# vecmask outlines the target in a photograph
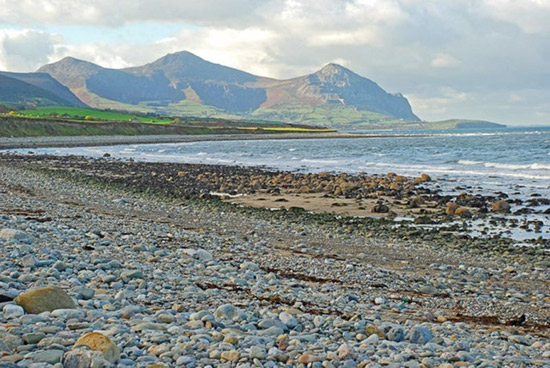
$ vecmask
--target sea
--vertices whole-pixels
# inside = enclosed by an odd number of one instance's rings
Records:
[[[299,172],[337,172],[379,174],[391,172],[404,175],[415,176],[425,173],[436,179],[432,184],[444,193],[451,194],[465,191],[475,194],[491,195],[504,192],[512,198],[528,199],[534,197],[550,198],[550,127],[514,127],[509,128],[466,130],[365,131],[374,137],[346,139],[309,139],[226,141],[161,144],[140,144],[98,147],[52,148],[31,150],[38,154],[77,155],[101,157],[107,152],[114,158],[153,162],[169,162],[253,166]],[[550,237],[550,215],[541,214],[547,207],[538,207],[539,216],[527,215],[519,216],[520,220],[537,218],[546,224],[542,237]],[[541,236],[541,234],[528,234],[523,236]],[[30,150],[15,150],[24,153]]]

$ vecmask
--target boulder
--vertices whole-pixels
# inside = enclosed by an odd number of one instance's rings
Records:
[[[411,343],[420,344],[425,344],[431,340],[432,340],[433,336],[430,330],[420,325],[417,325],[413,327],[409,333],[408,339]]]
[[[493,212],[502,213],[509,213],[510,211],[510,205],[508,202],[504,201],[498,201],[491,204],[491,209]]]
[[[0,239],[2,239],[8,241],[26,240],[28,237],[27,233],[24,232],[19,230],[6,228],[4,228],[0,230]]]
[[[84,335],[77,340],[74,345],[73,349],[83,346],[87,346],[89,348],[94,351],[100,352],[105,360],[111,363],[115,363],[120,357],[120,350],[116,344],[112,340],[106,336],[98,332],[92,332]]]
[[[27,291],[22,293],[13,300],[24,309],[26,313],[33,314],[38,314],[47,311],[53,311],[57,309],[74,309],[76,306],[71,297],[63,290],[57,287],[52,286],[48,286]]]
[[[112,364],[105,360],[101,352],[97,351],[90,350],[83,348],[76,348],[65,353],[63,357],[62,363],[64,368],[99,368],[108,367]]]
[[[445,213],[450,216],[454,216],[455,215],[455,211],[459,208],[459,205],[455,202],[449,202],[446,204],[446,208]]]
[[[468,218],[472,216],[470,211],[469,210],[469,209],[462,207],[460,207],[456,209],[454,214],[457,216],[461,217]]]
[[[415,181],[417,183],[419,183],[428,182],[432,180],[430,176],[429,175],[424,173],[425,174],[421,174],[421,176],[416,178]]]

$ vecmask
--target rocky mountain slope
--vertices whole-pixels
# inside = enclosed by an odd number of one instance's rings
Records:
[[[278,120],[328,125],[335,124],[359,124],[374,120],[397,120],[418,121],[407,99],[400,94],[389,94],[374,82],[336,64],[330,64],[313,74],[286,80],[279,80],[261,77],[232,68],[209,62],[188,52],[183,51],[165,56],[151,63],[142,66],[123,69],[108,69],[82,60],[67,58],[40,68],[38,72],[47,73],[67,87],[86,104],[99,108],[120,108],[173,114],[218,117],[230,116]]]

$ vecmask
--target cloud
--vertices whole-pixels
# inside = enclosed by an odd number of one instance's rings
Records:
[[[0,19],[27,25],[39,24],[98,25],[115,27],[134,22],[147,21],[176,22],[188,22],[200,25],[230,25],[234,27],[238,27],[261,18],[282,6],[283,0],[229,0],[225,1],[211,0],[165,0],[147,1],[125,0],[97,0],[93,1],[83,0],[0,0]]]
[[[484,116],[494,114],[496,120],[505,122],[525,117],[524,121],[544,118],[549,109],[542,102],[550,89],[550,71],[547,67],[550,53],[550,2],[543,0],[284,0],[202,0],[115,1],[55,0],[0,0],[0,21],[11,25],[9,30],[0,30],[0,66],[11,69],[32,70],[41,64],[69,55],[88,60],[107,67],[125,67],[150,62],[170,52],[189,50],[210,61],[243,69],[259,75],[282,78],[288,78],[312,72],[329,62],[337,60],[356,72],[374,80],[389,92],[401,92],[412,100],[413,108],[422,118],[439,119],[466,114]],[[161,27],[168,24],[175,29],[158,37],[118,37],[115,35],[139,32],[142,21]],[[71,30],[88,33],[85,41],[73,44],[68,41]],[[93,39],[94,34],[102,34],[103,38]],[[524,106],[543,113],[537,115]]]
[[[460,65],[460,61],[453,56],[448,54],[439,54],[432,59],[431,64],[433,67],[440,68],[448,68],[455,67]]]
[[[8,29],[0,30],[0,68],[5,70],[22,71],[34,70],[48,61],[48,56],[54,52],[55,45],[59,43],[62,39],[60,36],[41,31],[26,29],[20,30]]]

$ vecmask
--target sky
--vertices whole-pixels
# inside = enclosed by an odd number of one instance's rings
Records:
[[[410,101],[414,111],[422,120],[441,120],[451,118],[481,119],[515,125],[550,125],[550,0],[183,0],[0,0],[0,70],[32,72],[43,65],[70,56],[90,61],[105,67],[118,68],[145,64],[169,53],[186,50],[210,61],[274,78],[289,78],[314,72],[329,62],[336,62],[376,82],[388,92],[402,92]]]

